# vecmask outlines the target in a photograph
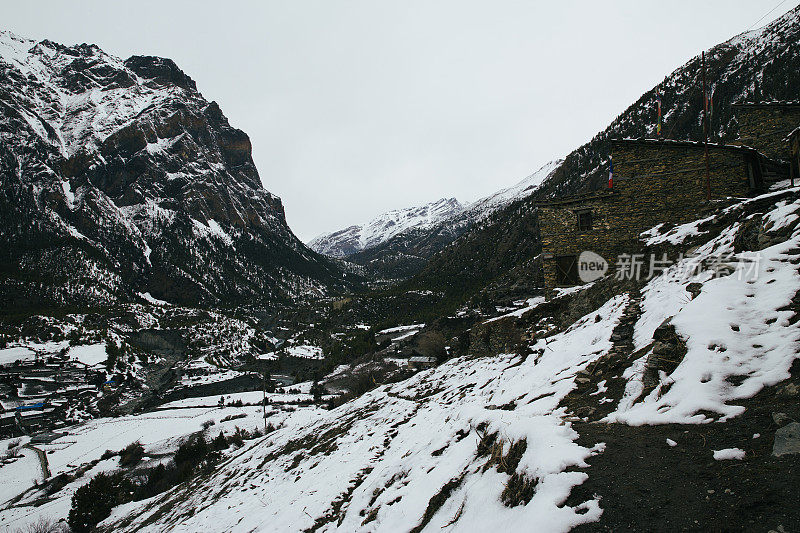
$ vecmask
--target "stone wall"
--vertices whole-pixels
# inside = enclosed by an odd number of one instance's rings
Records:
[[[613,142],[614,176],[614,189],[582,197],[572,197],[538,205],[544,268],[545,288],[556,287],[556,260],[559,256],[576,255],[588,250],[601,255],[613,270],[619,255],[639,252],[641,245],[638,240],[641,233],[661,223],[680,224],[700,218],[709,207],[706,197],[704,148],[702,144],[665,141],[634,140]],[[758,157],[754,151],[739,147],[709,145],[711,200],[750,194],[752,184],[760,184]],[[592,211],[593,225],[591,230],[581,231],[578,226],[578,213],[587,210]]]
[[[787,137],[800,123],[800,104],[768,104],[734,104],[733,108],[739,124],[739,143],[756,149],[769,157],[789,161],[790,155]]]
[[[545,287],[550,288],[557,286],[555,261],[557,257],[565,255],[579,255],[582,251],[591,250],[610,261],[615,252],[614,246],[621,234],[614,225],[615,213],[617,207],[616,196],[614,192],[609,191],[583,197],[566,199],[563,201],[540,205],[538,211],[543,257],[543,268]],[[588,209],[592,211],[592,230],[581,231],[578,226],[578,213]]]

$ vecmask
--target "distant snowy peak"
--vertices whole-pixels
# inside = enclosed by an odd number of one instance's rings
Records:
[[[527,197],[540,187],[560,167],[564,160],[558,159],[547,163],[534,173],[528,176],[515,185],[501,190],[491,195],[473,202],[467,206],[467,211],[478,215],[490,213],[517,200]]]
[[[426,229],[434,227],[441,222],[462,212],[465,207],[455,198],[445,198],[421,206],[389,211],[380,215],[364,225],[356,225],[331,233],[322,235],[309,242],[309,247],[318,252],[333,257],[345,257],[360,251],[380,245],[397,235],[411,229]]]
[[[390,211],[374,219],[362,228],[360,244],[362,248],[369,248],[387,240],[393,236],[412,228],[418,228],[423,229],[432,227],[441,221],[461,211],[463,207],[456,198],[443,199],[418,207],[414,207]]]
[[[463,228],[483,219],[493,212],[517,200],[527,197],[540,187],[562,164],[564,160],[555,160],[546,164],[534,173],[514,185],[464,206],[454,198],[442,199],[422,206],[390,211],[381,215],[364,225],[356,225],[334,232],[319,236],[308,243],[309,247],[318,252],[328,256],[341,258],[350,256],[364,250],[376,247],[409,230],[429,230],[449,224],[456,228]]]

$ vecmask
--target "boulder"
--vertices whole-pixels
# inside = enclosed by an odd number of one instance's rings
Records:
[[[692,299],[696,298],[699,294],[701,291],[702,287],[702,283],[694,282],[693,283],[689,283],[686,288],[686,291],[690,293],[692,295]]]
[[[672,340],[676,337],[676,333],[675,328],[670,322],[672,317],[670,317],[657,327],[653,335],[653,339],[657,341],[668,341]]]
[[[660,356],[666,356],[673,355],[676,351],[676,346],[673,344],[659,341],[655,341],[653,348],[653,354]]]
[[[791,454],[800,454],[800,423],[793,422],[777,430],[775,435],[772,455],[778,457]]]
[[[775,424],[780,427],[792,422],[792,420],[786,413],[778,412],[773,412],[771,416]]]
[[[793,383],[788,383],[779,389],[778,395],[784,397],[791,397],[789,398],[797,397],[800,393],[800,388],[797,384]]]

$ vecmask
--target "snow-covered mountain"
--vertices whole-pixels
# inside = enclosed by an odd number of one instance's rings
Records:
[[[471,228],[499,210],[536,192],[554,173],[561,166],[561,159],[546,164],[534,173],[512,186],[466,205],[456,205],[455,199],[450,200],[453,204],[453,209],[438,209],[439,217],[400,218],[406,223],[394,223],[398,214],[423,212],[432,205],[441,205],[445,200],[419,208],[396,211],[379,217],[366,226],[355,226],[316,238],[309,244],[314,250],[327,255],[346,258],[350,262],[364,266],[373,276],[381,278],[405,278],[413,275],[425,266],[429,258],[446,247]],[[370,232],[365,228],[378,228]],[[369,235],[370,239],[364,239],[364,235]],[[387,227],[393,231],[384,231]]]
[[[397,235],[412,228],[424,229],[433,227],[440,222],[461,212],[463,207],[456,198],[444,198],[418,207],[413,207],[389,211],[380,215],[363,225],[356,225],[331,233],[320,235],[308,243],[309,247],[318,252],[333,257],[345,257],[357,252],[377,246]]]
[[[169,59],[139,56],[121,60],[92,45],[65,46],[47,40],[38,42],[0,31],[0,251],[0,293],[9,306],[109,303],[144,291],[168,301],[203,302],[284,298],[311,292],[319,293],[342,283],[342,274],[334,264],[306,248],[287,227],[281,200],[264,189],[251,157],[251,143],[245,132],[231,127],[217,104],[203,99],[194,82]]]

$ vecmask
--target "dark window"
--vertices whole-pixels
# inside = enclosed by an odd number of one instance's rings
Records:
[[[578,278],[577,257],[573,255],[569,256],[561,256],[555,258],[556,272],[556,284],[560,286],[568,285],[569,286],[578,284]]]
[[[586,211],[578,213],[578,227],[579,231],[588,231],[592,229],[592,215],[591,211]]]

